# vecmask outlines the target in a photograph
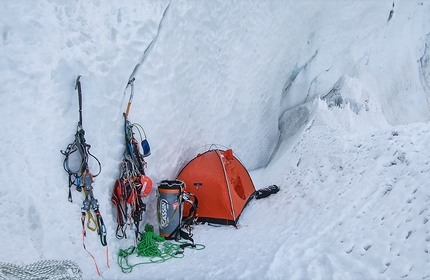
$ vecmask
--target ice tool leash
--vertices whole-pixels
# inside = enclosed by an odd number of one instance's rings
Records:
[[[100,272],[94,256],[88,251],[85,245],[86,227],[92,231],[97,231],[102,245],[106,247],[106,257],[107,267],[109,267],[108,252],[108,248],[106,238],[107,232],[102,216],[99,210],[99,204],[93,193],[93,188],[94,178],[100,174],[101,170],[101,163],[90,151],[91,145],[86,143],[82,120],[82,93],[80,80],[81,76],[78,76],[76,82],[75,90],[78,89],[79,111],[79,121],[77,126],[77,130],[74,141],[68,145],[66,149],[60,151],[65,157],[63,164],[64,170],[68,173],[69,189],[68,201],[73,202],[71,186],[75,186],[78,192],[83,192],[84,196],[83,205],[81,209],[82,237],[83,247],[93,259],[96,267],[97,272],[100,276]],[[95,175],[90,172],[88,161],[91,157],[97,162],[99,169]],[[88,220],[86,226],[85,223],[88,216]],[[73,163],[78,166],[73,167]]]
[[[132,123],[128,120],[128,116],[134,94],[134,78],[128,82],[127,87],[130,86],[131,92],[126,112],[124,114],[125,151],[124,152],[124,157],[120,166],[120,176],[115,182],[112,194],[111,201],[115,206],[117,214],[117,225],[116,236],[118,239],[127,238],[127,226],[135,232],[135,245],[139,239],[139,230],[140,224],[143,219],[143,214],[146,210],[146,204],[143,200],[150,194],[152,187],[152,182],[150,178],[145,175],[145,169],[147,165],[144,158],[150,155],[150,148],[144,129],[138,124]],[[140,136],[140,145],[142,149],[139,148],[139,143],[135,137],[134,129],[137,130]]]

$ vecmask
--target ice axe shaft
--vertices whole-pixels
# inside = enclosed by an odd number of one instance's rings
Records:
[[[79,123],[78,123],[81,128],[82,126],[82,95],[80,79],[82,77],[79,75],[76,80],[75,91],[77,88],[78,92],[79,110]]]
[[[128,85],[132,86],[131,87],[131,92],[127,107],[126,111],[125,116],[128,117],[132,101],[134,94],[134,84],[135,78],[133,78],[128,82]]]

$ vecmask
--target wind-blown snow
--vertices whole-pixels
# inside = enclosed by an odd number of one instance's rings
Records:
[[[83,269],[84,279],[98,279],[92,260],[82,247],[80,218],[81,194],[75,191],[73,204],[67,201],[67,176],[62,167],[63,156],[60,152],[73,140],[78,118],[78,98],[74,89],[76,77],[82,74],[83,106],[83,124],[91,151],[102,162],[102,173],[95,179],[94,191],[108,230],[110,269],[104,264],[105,252],[96,234],[88,231],[85,244],[95,257],[104,279],[185,279],[425,279],[430,277],[430,218],[429,161],[430,29],[430,3],[426,1],[208,1],[103,1],[45,1],[5,0],[0,5],[0,82],[0,158],[0,210],[2,214],[0,232],[0,261],[23,265],[46,259],[73,260]],[[173,179],[182,166],[203,146],[214,143],[232,148],[250,171],[257,189],[276,183],[282,191],[265,199],[252,201],[241,216],[239,229],[201,225],[195,227],[194,239],[207,247],[200,251],[186,250],[184,258],[135,268],[131,274],[123,274],[116,264],[117,252],[133,244],[133,240],[118,240],[113,236],[116,226],[115,213],[110,197],[123,154],[123,116],[130,93],[126,86],[130,76],[136,77],[135,94],[129,118],[145,128],[153,152],[148,161],[147,173],[155,184],[164,179]],[[156,226],[154,190],[150,197],[145,219]]]

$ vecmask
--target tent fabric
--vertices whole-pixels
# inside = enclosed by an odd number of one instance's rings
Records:
[[[256,189],[248,172],[243,165],[234,155],[231,149],[225,150],[215,149],[199,154],[186,165],[179,173],[177,179],[185,182],[185,191],[192,193],[198,198],[199,204],[197,212],[198,222],[205,222],[237,226],[237,222],[244,208],[253,197]],[[185,207],[184,213],[190,210]]]

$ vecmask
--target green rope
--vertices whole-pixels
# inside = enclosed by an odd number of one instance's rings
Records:
[[[147,224],[145,227],[145,231],[141,235],[141,240],[136,247],[132,246],[124,250],[120,249],[117,261],[123,273],[128,273],[132,272],[133,268],[139,265],[146,264],[161,263],[174,258],[184,258],[184,251],[180,246],[187,243],[185,242],[174,243],[172,242],[166,241],[164,237],[156,234],[152,225]],[[145,261],[134,264],[130,264],[129,257],[135,253],[139,258],[140,256],[148,259]],[[194,248],[190,247],[196,250],[202,250],[206,247],[201,244],[196,244]]]

